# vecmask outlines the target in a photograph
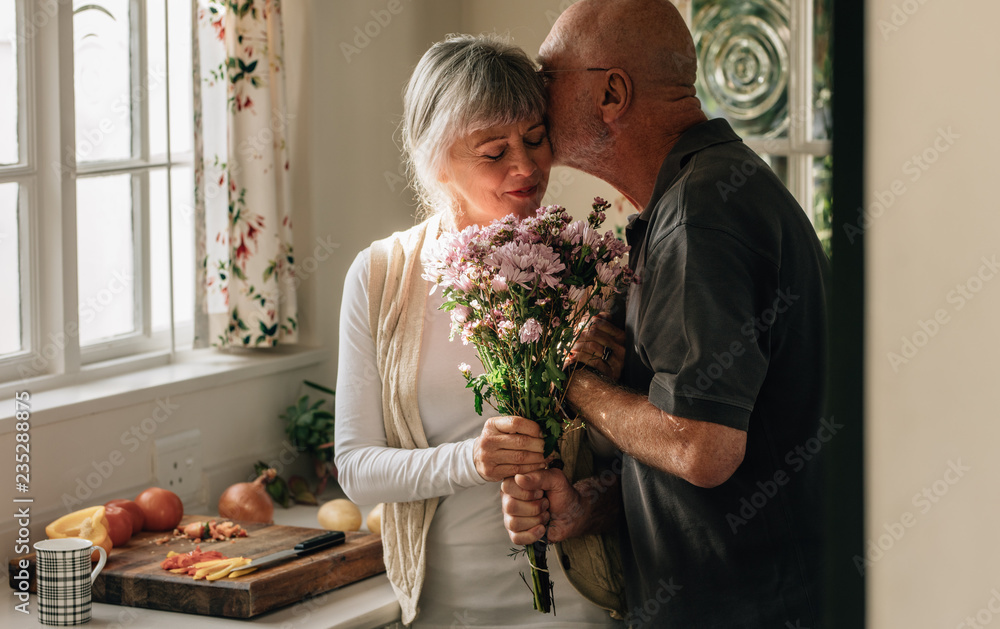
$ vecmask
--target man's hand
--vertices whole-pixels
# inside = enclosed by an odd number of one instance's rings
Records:
[[[527,545],[539,540],[548,532],[548,541],[557,542],[577,535],[585,518],[585,503],[578,491],[570,484],[562,471],[558,469],[546,469],[505,479],[501,485],[504,522],[513,543],[519,545]]]
[[[492,417],[486,421],[481,434],[475,441],[473,454],[476,468],[482,478],[488,481],[497,482],[514,475],[528,473],[545,468],[544,445],[541,430],[536,422],[518,416]]]
[[[617,381],[620,376],[624,362],[626,333],[611,322],[609,313],[600,313],[591,319],[574,344],[567,358],[564,368],[574,363],[590,366],[612,381]]]

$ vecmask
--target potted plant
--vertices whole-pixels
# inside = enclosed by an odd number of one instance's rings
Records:
[[[319,496],[323,491],[330,476],[337,477],[337,471],[334,462],[334,430],[335,424],[334,407],[335,391],[304,379],[303,384],[319,392],[319,399],[314,400],[307,394],[303,395],[280,416],[286,423],[285,429],[289,439],[299,452],[308,454],[312,458],[318,482],[315,495]]]

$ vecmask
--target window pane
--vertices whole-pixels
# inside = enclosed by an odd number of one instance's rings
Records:
[[[154,332],[169,329],[170,319],[169,315],[170,283],[169,269],[170,261],[167,252],[168,239],[167,192],[167,176],[166,169],[156,169],[149,172],[150,225],[151,305],[152,328]]]
[[[692,26],[698,57],[697,93],[709,117],[725,117],[738,133],[744,137],[787,137],[788,123],[789,46],[790,38],[788,2],[739,0],[699,0],[693,3],[694,16]]]
[[[19,162],[18,127],[18,72],[15,3],[11,0],[0,2],[0,86],[5,86],[0,91],[0,164],[13,164]]]
[[[80,178],[77,183],[78,276],[79,292],[80,342],[85,345],[135,331],[136,318],[133,244],[132,175],[125,174],[102,177]]]
[[[166,152],[167,80],[170,88],[170,138],[173,155],[183,154],[192,150],[193,142],[192,118],[193,114],[191,60],[191,21],[190,6],[180,3],[166,5],[163,0],[147,0],[148,66],[147,78],[149,90],[150,118],[150,153],[153,157],[165,158]],[[165,50],[167,21],[169,21],[169,51]],[[166,63],[168,53],[170,68],[169,79],[166,72]],[[169,15],[165,15],[165,7],[169,8]]]
[[[149,130],[150,156],[155,159],[166,157],[166,117],[167,113],[166,96],[167,75],[166,71],[165,26],[164,0],[148,0],[146,4],[147,42],[147,67],[144,78],[147,89],[149,108]],[[174,73],[179,71],[174,67]]]
[[[173,212],[172,216],[174,308],[175,325],[179,328],[193,322],[194,294],[194,248],[192,207],[193,203],[193,176],[191,167],[175,167],[171,174]],[[167,254],[167,231],[168,227],[167,204],[167,169],[158,169],[150,172],[150,221],[152,324],[154,332],[169,329],[170,266],[171,262]],[[190,344],[191,339],[177,335],[178,345]]]
[[[814,0],[814,78],[813,82],[814,114],[814,125],[813,134],[815,139],[832,139],[832,52],[831,47],[832,25],[832,0]]]
[[[132,111],[135,104],[131,88],[131,62],[129,0],[74,0],[76,148],[78,162],[127,159],[132,157]],[[142,95],[138,89],[135,98]]]
[[[0,184],[0,296],[0,343],[0,356],[17,352],[22,350],[20,268],[19,262],[20,252],[18,230],[18,198],[19,186],[15,183]]]
[[[172,172],[174,283],[175,322],[178,326],[193,323],[194,318],[195,272],[195,253],[193,208],[194,200],[193,191],[194,181],[193,170],[189,167],[175,167]],[[191,343],[190,337],[186,342]]]
[[[832,180],[833,160],[832,156],[815,157],[813,170],[814,182],[814,197],[813,222],[818,235],[828,256],[831,255],[832,224],[831,220],[832,208]]]
[[[193,106],[192,83],[192,43],[191,38],[192,32],[190,3],[177,3],[171,2],[169,10],[170,69],[170,101],[171,147],[174,155],[185,153],[193,150]]]

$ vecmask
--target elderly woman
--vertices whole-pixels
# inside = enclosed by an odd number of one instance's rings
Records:
[[[422,278],[421,253],[444,231],[488,222],[512,214],[522,218],[533,215],[546,189],[552,158],[544,121],[545,95],[533,65],[520,49],[489,37],[454,36],[429,48],[415,69],[404,94],[403,141],[420,200],[430,216],[413,228],[375,243],[357,256],[346,277],[341,317],[336,437],[336,459],[341,487],[357,503],[385,503],[382,528],[387,573],[401,605],[403,622],[419,627],[491,626],[599,627],[616,626],[607,611],[589,602],[567,583],[555,560],[550,563],[559,616],[544,615],[532,610],[530,593],[518,573],[526,567],[508,558],[510,543],[500,511],[500,479],[545,467],[537,425],[523,418],[493,418],[485,422],[474,412],[471,395],[457,365],[477,362],[474,346],[449,341],[449,313],[440,310],[441,292],[428,296],[431,285]]]

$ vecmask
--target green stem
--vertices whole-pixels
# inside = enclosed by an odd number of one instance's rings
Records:
[[[546,542],[541,541],[525,546],[531,569],[531,580],[534,608],[541,613],[549,613],[551,609],[551,587],[546,564]]]

